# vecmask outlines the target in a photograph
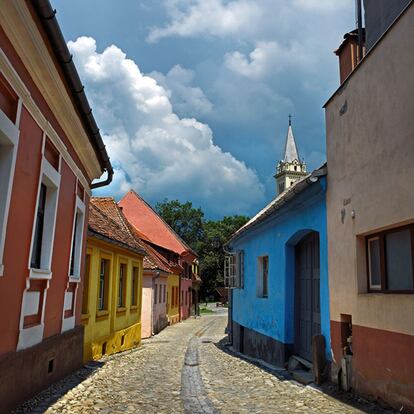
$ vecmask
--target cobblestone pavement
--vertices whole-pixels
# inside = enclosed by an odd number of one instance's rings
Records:
[[[196,319],[192,318],[182,323],[169,327],[153,338],[145,340],[139,348],[103,359],[97,363],[89,364],[77,373],[54,385],[17,409],[15,413],[103,413],[183,413],[187,414],[250,413],[378,413],[385,412],[366,403],[359,403],[353,407],[330,397],[310,387],[305,387],[259,367],[230,353],[224,345],[224,329],[227,315],[223,312]]]

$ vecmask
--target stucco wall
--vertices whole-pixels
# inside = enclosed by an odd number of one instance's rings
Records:
[[[138,344],[141,339],[141,312],[143,277],[142,269],[143,263],[142,256],[94,238],[88,237],[87,246],[87,252],[90,256],[89,284],[87,292],[88,296],[88,313],[83,320],[85,326],[84,341],[84,360],[99,359],[102,355],[102,345],[106,342],[106,355],[128,349]],[[101,257],[110,260],[110,270],[108,286],[108,302],[105,310],[98,311],[98,289]],[[125,308],[117,308],[117,300],[120,264],[120,260],[127,265],[125,303]],[[132,274],[133,266],[140,268],[137,303],[136,307],[131,304]]]
[[[153,290],[152,273],[148,274],[144,273],[143,283],[142,298],[142,338],[149,338],[152,334],[152,316]]]
[[[168,322],[171,324],[175,323],[179,321],[179,301],[178,294],[175,302],[173,307],[173,288],[174,286],[174,291],[179,288],[179,275],[172,274],[168,276],[168,286],[167,290],[168,294],[167,307]]]
[[[157,333],[161,330],[168,324],[167,315],[167,302],[168,280],[168,276],[160,276],[153,282],[158,285],[157,292],[158,292],[157,296],[157,300],[154,305],[153,312],[153,333]],[[164,286],[166,290],[165,299],[164,301]],[[160,299],[160,288],[161,290],[161,302]]]
[[[331,307],[331,319],[339,322],[341,313],[351,315],[353,324],[414,335],[414,318],[406,318],[401,315],[414,315],[414,295],[367,293],[365,253],[364,243],[359,237],[375,231],[414,221],[414,192],[412,186],[414,179],[414,121],[413,76],[414,58],[413,49],[414,27],[414,8],[412,5],[399,21],[374,49],[367,56],[359,67],[327,105],[326,110],[328,177],[327,208],[329,243],[329,264]],[[342,208],[345,212],[344,223],[341,219]],[[355,210],[355,219],[351,218],[351,210]]]
[[[289,203],[278,218],[268,222],[254,231],[249,231],[246,235],[232,243],[231,247],[236,250],[243,249],[245,258],[244,267],[244,289],[233,289],[233,320],[243,326],[267,336],[285,344],[292,344],[294,340],[294,290],[295,282],[294,247],[302,237],[311,231],[319,231],[320,243],[320,288],[321,310],[321,330],[326,339],[327,355],[330,359],[328,350],[330,341],[329,306],[327,263],[326,221],[325,194],[325,177],[319,183],[314,185],[295,198],[294,202]],[[256,277],[257,273],[257,258],[264,255],[269,255],[269,267],[268,298],[257,297]]]
[[[191,279],[181,278],[181,295],[180,299],[181,303],[181,317],[183,320],[188,318],[190,316],[191,312],[191,299],[192,295],[191,293],[192,281]]]

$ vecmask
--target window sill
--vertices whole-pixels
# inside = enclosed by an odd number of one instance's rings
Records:
[[[107,319],[109,315],[109,311],[107,310],[98,310],[96,314],[96,320],[98,320]]]
[[[125,314],[126,312],[126,307],[118,307],[116,312],[118,313],[116,314]]]
[[[397,296],[406,295],[412,295],[414,294],[414,290],[407,290],[405,291],[371,291],[358,293],[358,296],[363,297],[368,297],[381,296],[381,297],[393,295],[399,295]]]
[[[71,283],[80,283],[81,280],[79,276],[72,275],[68,275],[69,281]]]
[[[258,299],[267,299],[270,297],[268,296],[257,296]]]
[[[90,314],[88,313],[86,314],[81,314],[81,321],[84,322],[88,322],[90,317]]]
[[[46,269],[42,269],[30,268],[29,278],[36,279],[42,279],[49,280],[52,278],[52,274],[51,270]]]

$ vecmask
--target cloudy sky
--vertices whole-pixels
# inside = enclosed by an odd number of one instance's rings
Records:
[[[208,217],[216,218],[230,214],[253,214],[275,196],[274,172],[276,163],[282,154],[289,112],[293,115],[293,124],[300,155],[307,163],[310,170],[318,167],[325,159],[325,141],[323,104],[339,83],[337,59],[333,51],[341,42],[343,34],[354,27],[354,0],[51,0],[75,61],[116,172],[113,184],[99,191],[98,195],[112,195],[119,197],[132,187],[153,204],[166,198],[192,201],[194,205],[202,207]]]

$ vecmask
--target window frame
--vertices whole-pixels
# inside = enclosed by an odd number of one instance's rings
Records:
[[[101,255],[99,262],[99,270],[97,288],[97,300],[96,302],[97,316],[103,315],[108,313],[110,308],[110,282],[111,274],[112,258],[106,255]],[[102,260],[109,264],[108,265],[105,273],[104,271],[103,300],[103,308],[100,307],[100,296],[101,278]]]
[[[52,275],[51,267],[54,247],[57,211],[58,210],[61,175],[59,171],[54,168],[46,158],[42,155],[41,170],[39,176],[37,195],[31,237],[31,246],[28,261],[29,277],[39,279],[51,279]],[[40,199],[42,183],[47,187],[45,207],[45,225],[43,228],[41,260],[40,268],[32,267],[31,262],[35,235],[38,207]],[[45,235],[45,230],[48,233]],[[45,144],[45,135],[44,142]]]
[[[19,128],[21,115],[22,104],[22,100],[18,97],[17,106],[17,111],[15,115],[15,122],[8,117],[7,114],[0,109],[0,145],[2,146],[9,147],[10,152],[8,156],[6,155],[9,166],[7,175],[2,175],[0,178],[4,180],[5,191],[3,193],[3,197],[0,197],[0,201],[4,206],[0,206],[0,210],[3,209],[3,215],[0,214],[0,277],[2,277],[4,273],[4,267],[3,260],[7,227],[12,189],[13,185],[19,140],[20,136],[20,132]]]
[[[76,194],[75,206],[73,220],[71,242],[71,247],[69,264],[68,275],[70,279],[73,279],[73,281],[80,281],[81,273],[82,253],[83,245],[83,241],[85,222],[85,205],[82,199]],[[78,213],[81,217],[80,223],[77,219]],[[73,269],[71,268],[73,263]]]
[[[397,294],[414,294],[414,224],[409,224],[378,232],[365,236],[366,269],[367,292],[370,293]],[[386,261],[386,235],[397,232],[403,231],[406,230],[410,230],[411,246],[411,261],[412,267],[413,289],[406,289],[392,290],[388,289],[388,279]],[[380,275],[381,285],[379,288],[371,287],[370,280],[371,280],[370,265],[370,253],[369,246],[370,240],[378,239],[380,243]]]
[[[131,288],[131,308],[138,307],[139,281],[140,267],[134,264],[132,266]]]
[[[120,260],[118,265],[117,296],[117,312],[122,311],[126,309],[127,292],[128,270],[128,262],[126,261]],[[121,303],[119,302],[122,298]],[[121,277],[122,274],[122,279]]]

